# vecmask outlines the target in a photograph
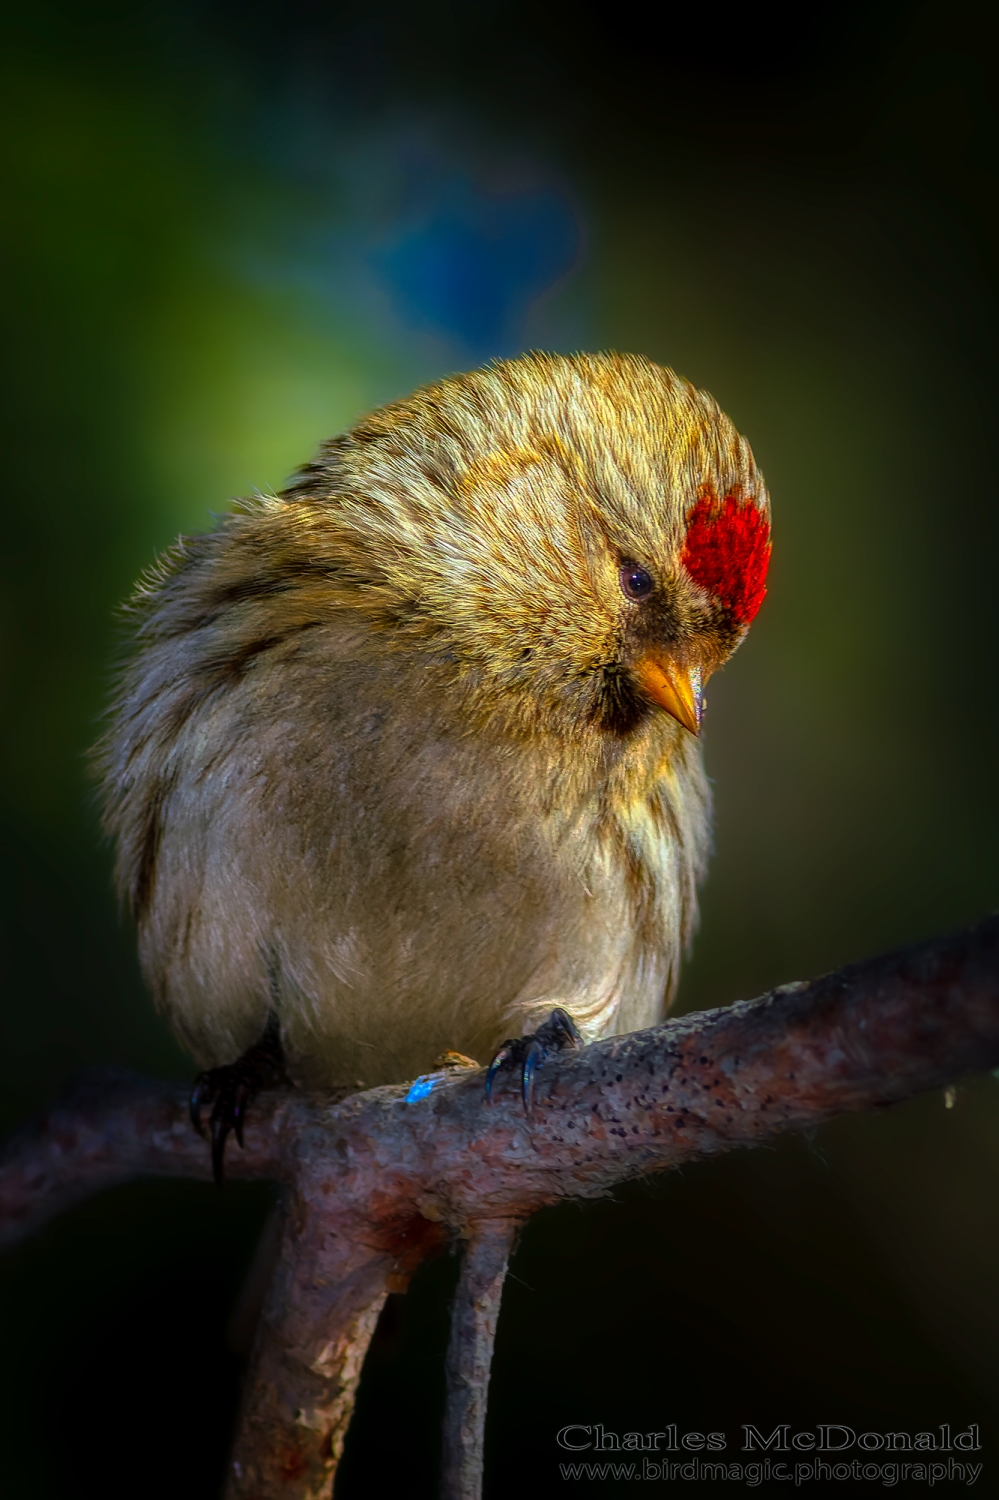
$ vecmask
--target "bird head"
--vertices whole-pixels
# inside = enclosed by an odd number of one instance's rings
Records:
[[[415,649],[450,671],[465,714],[496,719],[526,733],[628,735],[652,717],[666,715],[681,734],[699,733],[705,681],[738,647],[762,601],[770,551],[769,502],[748,446],[708,394],[642,357],[531,355],[433,385],[366,418],[352,433],[329,444],[287,494],[322,503],[336,533],[336,569],[344,594],[397,651]]]

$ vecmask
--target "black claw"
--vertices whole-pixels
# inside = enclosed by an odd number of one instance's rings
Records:
[[[485,1090],[487,1101],[491,1103],[494,1080],[499,1071],[520,1067],[521,1091],[526,1114],[530,1116],[533,1111],[535,1074],[549,1055],[566,1047],[582,1046],[583,1038],[571,1016],[561,1007],[556,1007],[549,1018],[532,1035],[506,1040],[493,1057],[486,1075]]]
[[[218,1188],[222,1189],[224,1177],[224,1157],[226,1141],[231,1127],[229,1121],[213,1111],[212,1124],[212,1140],[211,1153],[213,1177]]]
[[[485,1082],[485,1091],[487,1102],[491,1102],[493,1083],[496,1075],[512,1056],[513,1049],[517,1046],[516,1041],[508,1041],[502,1045],[493,1058],[488,1069]]]
[[[232,1122],[235,1135],[240,1148],[244,1150],[244,1141],[243,1134],[246,1110],[251,1100],[251,1091],[245,1082],[241,1082],[237,1087],[232,1114]]]
[[[203,1073],[195,1080],[190,1097],[189,1104],[190,1117],[195,1130],[200,1136],[204,1137],[205,1133],[201,1115],[201,1106],[207,1095],[208,1075]]]
[[[225,1145],[230,1132],[234,1132],[240,1148],[244,1147],[244,1130],[247,1111],[260,1089],[288,1082],[277,1017],[272,1013],[260,1041],[246,1051],[235,1063],[207,1070],[195,1080],[189,1102],[191,1121],[196,1131],[204,1137],[206,1132],[202,1114],[203,1105],[211,1103],[211,1155],[213,1176],[218,1188],[223,1186]]]
[[[522,1096],[526,1114],[529,1116],[533,1113],[534,1079],[537,1068],[544,1065],[545,1053],[543,1045],[535,1034],[528,1044],[522,1065],[521,1088]]]

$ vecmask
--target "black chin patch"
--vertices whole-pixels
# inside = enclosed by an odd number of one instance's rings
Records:
[[[624,737],[630,734],[642,724],[653,710],[652,706],[640,692],[629,673],[620,667],[606,667],[601,673],[592,711],[592,721],[600,728],[619,737]]]

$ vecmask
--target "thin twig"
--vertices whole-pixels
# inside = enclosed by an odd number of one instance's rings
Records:
[[[481,1500],[484,1439],[489,1380],[495,1335],[507,1265],[520,1224],[515,1219],[484,1220],[475,1226],[466,1248],[452,1314],[449,1346],[445,1365],[447,1393],[443,1432],[441,1500]]]

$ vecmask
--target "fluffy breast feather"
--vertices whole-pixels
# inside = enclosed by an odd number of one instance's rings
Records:
[[[456,667],[424,653],[386,651],[385,634],[330,603],[329,590],[314,590],[308,569],[278,588],[273,574],[219,568],[217,537],[196,542],[157,586],[104,752],[107,780],[115,789],[108,820],[119,841],[120,880],[136,904],[143,964],[155,996],[203,1065],[230,1060],[255,1039],[271,1006],[279,1008],[294,1075],[310,1084],[395,1081],[426,1068],[445,1046],[482,1056],[562,999],[590,1037],[654,1022],[667,1004],[695,914],[694,888],[707,852],[708,796],[697,743],[662,715],[626,744],[595,733],[586,747],[465,730]],[[253,519],[243,520],[247,558],[253,555]]]

